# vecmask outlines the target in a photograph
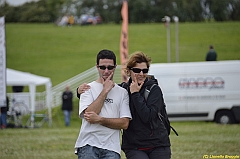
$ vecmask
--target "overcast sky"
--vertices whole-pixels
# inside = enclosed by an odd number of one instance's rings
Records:
[[[5,0],[8,4],[14,6],[18,6],[23,4],[27,2],[36,1],[38,0]]]

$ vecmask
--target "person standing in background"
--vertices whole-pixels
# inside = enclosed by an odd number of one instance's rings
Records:
[[[70,17],[69,15],[68,22],[68,26],[71,27],[74,23],[74,18],[72,14]]]
[[[217,59],[217,54],[213,48],[212,44],[211,46],[210,44],[209,50],[206,56],[206,61],[216,61]]]
[[[9,100],[7,96],[6,99],[6,106],[5,107],[1,107],[0,112],[0,123],[1,129],[3,129],[7,128],[7,112],[9,109]]]
[[[62,97],[62,110],[64,114],[65,126],[69,126],[70,125],[71,113],[73,109],[73,104],[72,100],[73,96],[73,93],[70,91],[69,86],[66,86],[66,90],[63,92]]]

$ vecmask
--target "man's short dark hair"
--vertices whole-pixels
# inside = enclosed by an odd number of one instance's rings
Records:
[[[105,49],[104,49],[100,51],[97,56],[97,62],[96,60],[97,66],[99,64],[99,60],[102,59],[112,59],[114,61],[114,65],[116,65],[116,57],[113,51]]]

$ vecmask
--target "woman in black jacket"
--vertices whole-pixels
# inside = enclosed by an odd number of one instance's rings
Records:
[[[161,90],[158,85],[157,80],[148,78],[148,72],[150,65],[151,59],[141,52],[137,52],[132,54],[128,61],[126,65],[126,74],[130,77],[128,82],[125,84],[120,84],[128,90],[130,99],[129,103],[132,116],[132,120],[130,121],[128,129],[123,131],[122,142],[122,150],[125,152],[127,159],[167,159],[171,158],[170,140],[166,129],[164,125],[158,117],[157,113],[164,107],[163,103],[163,95]],[[152,88],[148,96],[147,101],[144,96],[146,90],[145,89],[149,90],[153,84],[155,84]]]
[[[167,130],[162,122],[158,117],[157,113],[164,107],[163,95],[161,90],[156,79],[149,78],[148,73],[151,61],[151,58],[147,56],[142,52],[138,51],[131,55],[126,65],[125,73],[130,77],[127,83],[122,83],[119,85],[123,87],[128,90],[129,96],[129,104],[132,118],[127,129],[123,130],[122,141],[122,149],[126,155],[127,159],[170,159],[171,157],[170,141]],[[78,93],[82,93],[90,87],[85,84],[83,84],[77,89]],[[145,99],[145,89],[149,90],[151,88],[147,99]]]

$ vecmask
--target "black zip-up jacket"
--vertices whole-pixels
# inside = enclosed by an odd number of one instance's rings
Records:
[[[122,149],[131,149],[150,148],[162,146],[170,146],[170,140],[166,129],[163,124],[158,117],[157,114],[163,107],[163,95],[161,90],[156,79],[149,79],[147,78],[144,83],[140,91],[138,92],[130,93],[129,86],[131,82],[130,78],[127,84],[128,88],[124,87],[128,90],[129,96],[129,102],[132,118],[127,129],[123,131],[122,142]],[[145,88],[149,89],[153,84],[157,84],[151,89],[146,102],[144,96]]]
[[[62,110],[66,110],[71,111],[73,110],[73,101],[72,103],[73,93],[70,91],[64,91],[62,95]]]

